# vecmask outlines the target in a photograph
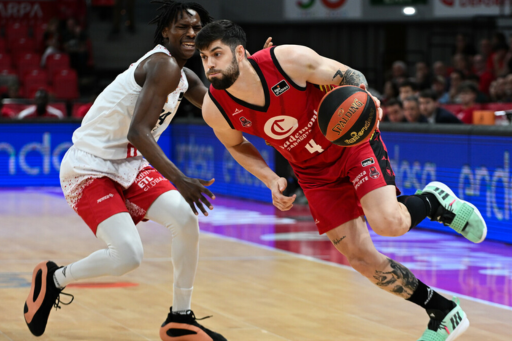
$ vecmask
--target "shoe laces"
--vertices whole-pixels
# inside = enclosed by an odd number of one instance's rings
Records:
[[[55,309],[61,309],[61,308],[60,304],[67,305],[71,304],[73,302],[74,298],[74,296],[70,294],[62,292],[60,292],[56,299],[55,304],[54,302],[53,307],[55,307]],[[60,295],[64,295],[72,297],[70,298],[72,299],[68,302],[64,302],[60,300]]]
[[[198,321],[207,319],[213,317],[213,315],[211,315],[204,317],[200,318],[196,318],[196,317],[193,311],[191,310],[187,310],[186,313],[186,315],[190,315],[194,321],[195,320]]]
[[[435,214],[431,219],[431,221],[436,221],[444,225],[444,226],[448,226],[452,223],[455,216],[452,206],[447,207],[449,208],[444,208],[444,207],[440,205],[437,210]]]
[[[445,329],[446,328],[446,324],[441,320],[431,318],[429,323],[428,325],[428,329],[429,329],[436,332],[441,329]]]
[[[171,320],[173,316],[177,316],[191,318],[193,322],[194,321],[199,321],[207,319],[213,317],[213,315],[206,316],[201,318],[197,318],[192,310],[187,310],[183,313],[181,313],[173,312],[171,307],[171,310],[168,315],[167,321],[169,321]]]

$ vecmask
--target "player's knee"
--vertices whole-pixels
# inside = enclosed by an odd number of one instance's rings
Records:
[[[176,223],[176,227],[174,232],[175,235],[179,235],[187,238],[187,240],[198,242],[199,238],[199,229],[198,218],[191,210],[187,210],[180,216]]]
[[[375,221],[370,221],[370,225],[373,231],[379,235],[389,237],[395,237],[399,236],[403,234],[403,229],[402,225],[404,224],[404,219],[400,214],[396,213],[392,213],[390,214],[382,215],[379,219],[375,219]]]
[[[143,248],[141,243],[125,243],[119,247],[120,252],[119,253],[118,258],[113,270],[113,275],[120,276],[135,269],[139,267],[142,261],[143,257]]]

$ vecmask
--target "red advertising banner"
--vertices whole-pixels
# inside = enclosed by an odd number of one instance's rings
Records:
[[[19,1],[11,0],[0,0],[0,20],[3,21],[9,20],[32,21],[47,21],[57,15],[58,1],[56,0],[17,0]]]
[[[510,15],[511,11],[511,0],[434,0],[434,17],[458,17],[489,16]]]

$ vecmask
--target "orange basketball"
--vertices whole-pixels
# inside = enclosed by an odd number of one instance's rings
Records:
[[[318,110],[318,124],[322,133],[329,141],[340,146],[347,147],[353,147],[367,141],[372,135],[376,128],[377,118],[377,112],[375,104],[369,93],[356,86],[341,86],[332,90],[324,96],[319,105]]]

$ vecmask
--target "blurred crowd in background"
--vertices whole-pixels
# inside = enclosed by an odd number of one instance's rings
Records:
[[[473,42],[461,33],[457,35],[454,43],[452,57],[449,61],[437,60],[430,65],[423,61],[417,62],[411,70],[404,61],[395,61],[387,75],[387,80],[382,90],[381,100],[385,113],[385,120],[391,122],[444,123],[462,123],[471,124],[478,123],[475,118],[474,112],[484,110],[496,112],[503,112],[512,109],[512,35],[507,38],[502,32],[495,32],[492,37]]]

